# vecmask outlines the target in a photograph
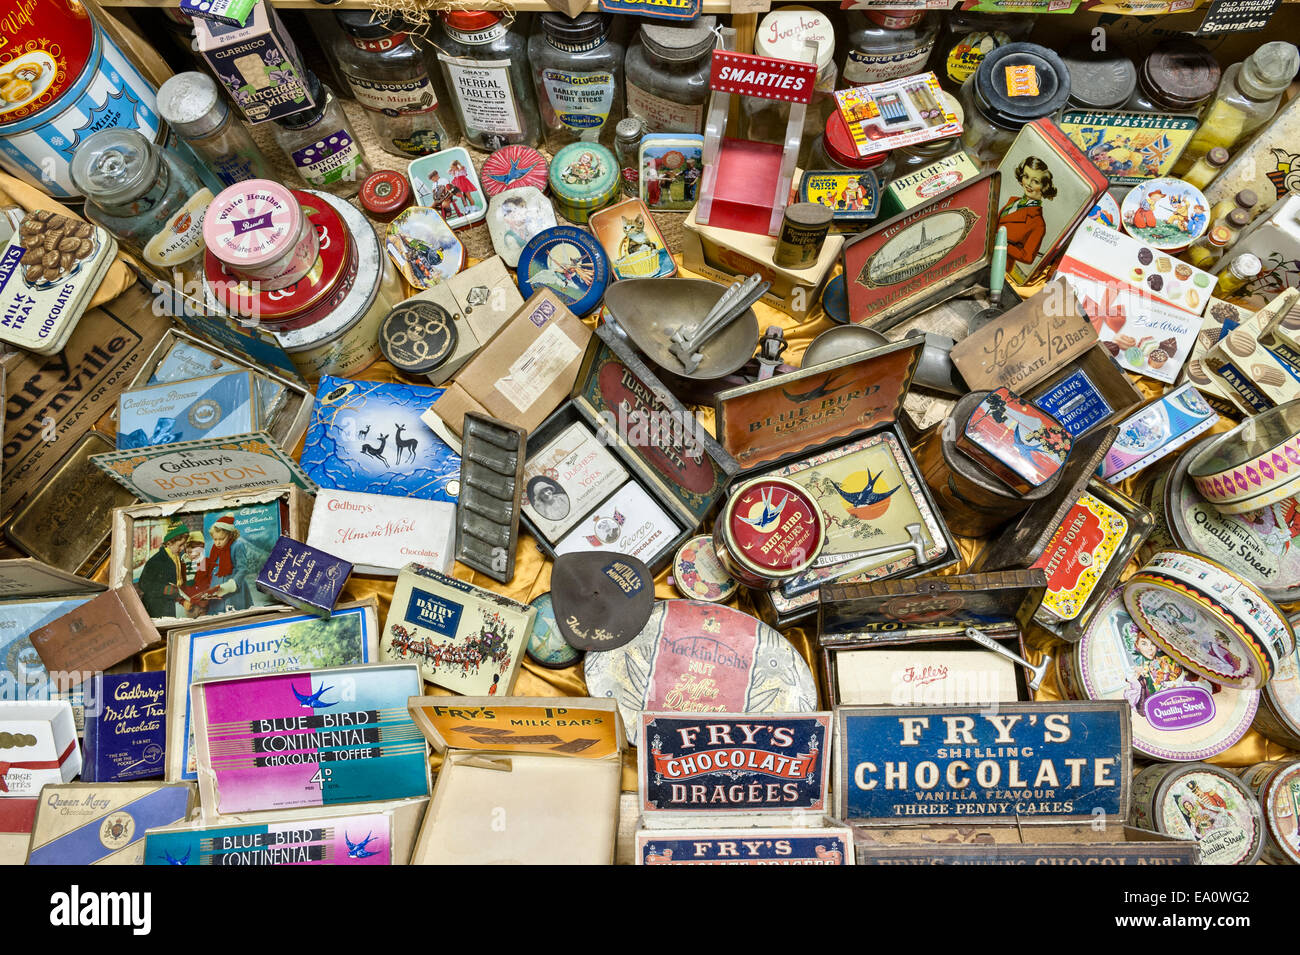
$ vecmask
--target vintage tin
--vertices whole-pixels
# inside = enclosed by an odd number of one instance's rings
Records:
[[[464,147],[456,146],[412,160],[408,165],[407,174],[414,192],[416,205],[436,209],[451,229],[460,229],[482,220],[487,211],[488,201],[481,186],[470,155]]]
[[[684,212],[692,209],[696,202],[703,172],[704,137],[700,135],[673,133],[650,133],[642,137],[638,152],[640,174],[639,196],[653,212]],[[554,163],[552,169],[552,184],[554,192]]]
[[[724,569],[715,549],[710,535],[701,535],[689,539],[676,553],[673,564],[673,584],[684,598],[720,603],[729,601],[741,584]]]
[[[409,180],[401,174],[393,170],[380,170],[371,174],[363,181],[358,194],[362,207],[371,219],[380,222],[389,222],[413,203],[413,193]]]
[[[967,420],[954,445],[1018,493],[1025,494],[1050,482],[1057,477],[1071,449],[1071,437],[1058,420],[1047,412],[1025,402],[1004,387],[986,394]]]
[[[566,669],[582,659],[584,652],[567,644],[558,626],[550,592],[533,599],[529,605],[537,610],[525,651],[527,658],[533,662],[548,669]]]
[[[1103,841],[1098,841],[1097,823],[1036,824],[1018,819],[1015,826],[995,823],[947,825],[910,829],[900,828],[888,829],[853,826],[857,865],[892,865],[1145,866],[1197,865],[1200,853],[1195,843],[1125,825],[1108,825]]]
[[[1237,770],[1242,779],[1258,798],[1264,822],[1265,838],[1261,855],[1262,861],[1272,865],[1300,865],[1300,760],[1262,762]]]
[[[965,151],[960,149],[922,168],[893,177],[885,188],[881,200],[881,208],[886,215],[893,216],[930,201],[943,193],[950,191],[980,174],[980,169]]]
[[[1204,235],[1210,224],[1210,204],[1202,192],[1181,179],[1167,177],[1143,181],[1127,193],[1121,203],[1121,219],[1124,229],[1131,235],[1160,251],[1175,252],[1185,249]]]
[[[819,258],[833,218],[833,211],[818,203],[803,201],[786,205],[774,256],[774,263],[786,269],[803,269],[815,265]]]
[[[590,233],[573,226],[562,225],[547,229],[533,236],[520,254],[517,266],[517,276],[520,292],[526,300],[538,289],[547,288],[554,292],[575,315],[582,317],[594,310],[602,298],[610,279],[609,258]]]
[[[393,307],[382,320],[378,332],[379,347],[385,359],[400,372],[415,376],[426,375],[438,368],[455,352],[459,336],[452,315],[439,304],[428,300],[409,299]]]
[[[1098,470],[1098,475],[1111,484],[1116,484],[1178,449],[1215,425],[1220,418],[1191,383],[1187,383],[1142,407],[1119,423],[1119,433]]]
[[[635,865],[854,865],[854,845],[851,828],[825,825],[809,828],[715,829],[646,830],[636,833]]]
[[[1202,865],[1252,865],[1260,858],[1264,840],[1264,823],[1259,803],[1253,792],[1233,773],[1210,764],[1198,762],[1189,764],[1151,765],[1139,772],[1133,780],[1132,823],[1138,827],[1184,839],[1195,839],[1200,847]]]
[[[1191,456],[1187,473],[1200,495],[1224,514],[1242,514],[1256,511],[1287,500],[1300,492],[1300,401],[1293,401],[1257,415],[1228,432],[1203,443]]]
[[[1272,740],[1291,749],[1300,749],[1300,648],[1285,659],[1276,670],[1273,678],[1264,689],[1254,728]]]
[[[22,6],[13,2],[3,20],[6,45],[0,52],[0,71],[23,95],[13,100],[5,93],[0,110],[0,167],[21,180],[64,201],[81,196],[68,174],[75,148],[92,132],[109,126],[136,129],[150,141],[160,142],[166,133],[156,107],[156,91],[104,31],[80,5],[55,3]]]
[[[320,238],[317,229],[299,204],[299,197],[279,183],[255,178],[227,188],[214,199],[203,220],[204,241],[208,250],[224,267],[224,271],[240,280],[255,283],[260,290],[273,291],[292,285],[307,275],[319,258]]]
[[[831,228],[837,231],[858,232],[879,215],[881,203],[879,182],[874,173],[824,169],[805,171],[799,181],[798,194],[799,202],[818,204],[830,210],[832,215]]]
[[[548,185],[548,164],[544,155],[532,147],[519,144],[505,145],[494,151],[483,161],[480,171],[482,186],[489,197],[493,197],[509,189],[530,186],[544,192]]]
[[[497,192],[490,200],[487,217],[487,224],[493,248],[507,266],[515,268],[522,252],[532,238],[541,232],[557,226],[554,207],[538,187],[522,186]]]
[[[592,212],[610,203],[621,194],[620,167],[613,153],[598,143],[577,142],[562,147],[554,156],[549,167],[548,180],[557,210],[564,218],[576,223],[585,223]]]
[[[783,581],[796,576],[813,567],[825,543],[826,530],[824,514],[807,490],[791,481],[774,477],[760,477],[743,483],[732,491],[714,524],[713,541],[720,562],[725,570],[747,587],[763,590],[775,588]]]
[[[588,227],[607,254],[615,279],[625,279],[671,277],[677,273],[677,267],[667,243],[648,209],[639,199],[631,198],[590,214]]]
[[[692,713],[704,706],[717,713],[807,713],[817,709],[816,680],[798,651],[775,630],[750,615],[731,608],[697,600],[657,600],[647,624],[633,641],[617,650],[587,653],[583,665],[586,684],[592,695],[615,697],[633,745],[638,744],[641,712]]]
[[[1262,687],[1267,684],[1280,663],[1296,650],[1295,633],[1283,613],[1249,581],[1203,556],[1171,549],[1154,555],[1124,586],[1125,606],[1143,632],[1184,667],[1228,687]]]
[[[1053,376],[1024,393],[1024,399],[1056,417],[1075,440],[1095,428],[1108,425],[1142,403],[1143,396],[1130,379],[1115,363],[1104,345],[1098,343]]]
[[[503,583],[509,583],[513,577],[519,528],[520,498],[527,446],[525,429],[478,412],[466,412],[463,420],[461,458],[462,495],[458,499],[455,559],[476,571]],[[552,576],[553,591],[562,592],[558,564]],[[646,593],[646,613],[651,595]]]
[[[1058,682],[1069,699],[1126,699],[1132,708],[1132,743],[1135,751],[1148,758],[1180,762],[1210,759],[1231,747],[1249,731],[1259,704],[1260,690],[1223,688],[1183,668],[1140,631],[1125,609],[1121,590],[1116,588],[1101,602],[1077,644],[1058,657]]]
[[[452,277],[464,267],[466,258],[464,246],[438,212],[433,208],[411,205],[390,222],[385,233],[385,246],[387,253],[406,281],[417,290],[428,289]]]

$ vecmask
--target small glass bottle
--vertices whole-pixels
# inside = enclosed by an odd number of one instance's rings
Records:
[[[1032,30],[1037,18],[1033,15],[994,13],[984,13],[954,9],[948,13],[946,23],[935,44],[929,67],[936,75],[945,90],[955,93],[967,79],[975,73],[986,54],[1007,43],[1026,40]]]
[[[923,72],[938,35],[941,19],[937,13],[920,10],[888,10],[872,9],[867,11],[849,10],[845,16],[847,35],[846,42],[847,50],[841,74],[845,86],[858,86]]]
[[[1187,249],[1183,256],[1191,265],[1204,270],[1211,268],[1222,256],[1237,234],[1227,224],[1219,224],[1210,228],[1204,236]]]
[[[1183,180],[1203,192],[1228,162],[1230,155],[1226,149],[1215,146],[1204,155],[1182,176]]]
[[[200,281],[202,272],[204,216],[214,197],[193,170],[170,151],[155,145],[133,128],[110,127],[91,134],[76,149],[70,167],[71,180],[86,198],[85,216],[114,234],[120,244],[163,275],[169,275],[186,285]]]
[[[333,93],[311,71],[307,71],[307,84],[315,105],[273,122],[272,133],[277,143],[309,187],[326,191],[342,197],[350,197],[358,192],[361,182],[372,173],[358,138]]]
[[[1235,211],[1240,211],[1244,213],[1246,222],[1242,225],[1248,224],[1253,216],[1253,210],[1258,203],[1258,197],[1254,190],[1248,189],[1242,189],[1230,197],[1215,203],[1211,210],[1210,219],[1212,225]]]
[[[963,146],[973,159],[986,170],[996,167],[1022,128],[1035,119],[1052,115],[1064,105],[1069,95],[1071,75],[1058,53],[1036,44],[1015,42],[997,48],[985,56],[978,70],[962,87],[959,97],[964,111]]]
[[[224,187],[250,179],[276,179],[269,164],[252,140],[241,121],[234,117],[226,103],[220,96],[217,85],[210,76],[195,71],[173,75],[158,89],[157,100],[159,115],[190,147],[199,159],[209,166]]]
[[[1174,170],[1176,176],[1191,168],[1195,161],[1215,146],[1222,146],[1231,152],[1255,131],[1269,121],[1276,112],[1282,93],[1290,84],[1300,66],[1300,52],[1294,44],[1275,40],[1261,46],[1244,61],[1232,65],[1225,71],[1214,96],[1202,115],[1200,125],[1184,150]]]
[[[527,38],[522,24],[517,19],[506,23],[500,14],[486,11],[449,11],[440,14],[443,35],[438,46],[438,59],[466,138],[474,148],[492,151],[505,145],[518,143],[536,147],[541,139],[541,122],[527,59]]]
[[[610,16],[598,13],[583,13],[572,19],[560,13],[548,12],[537,16],[535,28],[528,41],[528,56],[545,131],[545,144],[552,152],[573,141],[598,142],[608,147],[613,147],[615,126],[623,115],[623,65],[626,47],[612,35]]]
[[[646,132],[645,123],[638,117],[628,117],[618,122],[615,131],[615,154],[621,170],[620,179],[624,195],[631,197],[639,197],[639,147]]]
[[[1208,50],[1189,38],[1177,37],[1161,41],[1143,61],[1138,70],[1136,87],[1124,109],[1147,112],[1196,112],[1218,85],[1221,74],[1219,63]]]
[[[1221,298],[1229,298],[1259,276],[1262,272],[1262,261],[1253,253],[1244,253],[1232,259],[1227,266],[1220,272],[1214,295]]]
[[[398,14],[373,23],[371,10],[349,10],[336,12],[334,16],[342,31],[335,42],[335,53],[340,70],[358,103],[364,108],[381,146],[388,152],[408,156],[422,156],[447,148],[458,141],[450,111],[444,107],[447,99],[430,69],[425,54],[417,48],[411,32],[415,27]]]
[[[759,24],[754,38],[754,48],[757,55],[810,63],[809,41],[816,44],[815,62],[818,68],[812,100],[806,108],[799,162],[805,165],[813,138],[822,130],[829,116],[837,110],[833,95],[838,74],[834,59],[835,47],[834,27],[828,16],[809,7],[792,6],[770,11]],[[783,101],[744,96],[741,107],[747,119],[749,139],[783,145],[789,118],[789,104]]]
[[[643,21],[636,37],[628,47],[626,61],[626,110],[629,117],[637,117],[643,121],[647,132],[670,132],[701,133],[710,93],[709,82],[712,51],[716,41],[716,17],[704,16],[679,24],[656,21]]]

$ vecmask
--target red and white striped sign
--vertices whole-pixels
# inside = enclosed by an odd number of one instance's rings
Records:
[[[770,99],[808,104],[812,98],[817,72],[816,64],[732,52],[715,50],[712,55],[710,86],[711,90]]]

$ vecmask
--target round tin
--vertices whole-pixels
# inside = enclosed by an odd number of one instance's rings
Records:
[[[366,177],[359,190],[359,199],[363,208],[372,220],[382,222],[389,222],[413,203],[413,194],[407,177],[393,170],[379,170]]]
[[[1148,96],[1159,100],[1158,105],[1179,111],[1195,111],[1218,87],[1221,76],[1221,67],[1211,52],[1189,37],[1174,37],[1161,41],[1142,63],[1139,75],[1140,85]]]
[[[1135,826],[1181,839],[1194,839],[1199,845],[1202,865],[1252,865],[1260,858],[1264,839],[1264,825],[1258,801],[1242,780],[1231,772],[1209,764],[1195,763],[1147,766],[1134,777],[1132,791],[1132,821]]]
[[[254,178],[229,187],[217,195],[204,217],[203,234],[206,247],[224,265],[227,272],[241,279],[257,283],[265,290],[277,290],[295,283],[310,271],[319,256],[319,238],[316,230],[290,191],[279,183]]]
[[[511,188],[531,186],[544,192],[548,185],[548,166],[546,158],[535,148],[519,144],[512,144],[503,147],[491,153],[483,162],[480,168],[481,184],[488,196],[494,196]]]
[[[1073,48],[1061,57],[1071,76],[1068,107],[1087,110],[1104,110],[1121,109],[1133,93],[1137,79],[1137,70],[1133,61],[1121,53],[1113,50],[1094,51],[1089,43]]]
[[[610,278],[610,265],[605,251],[589,233],[573,226],[562,225],[543,230],[531,238],[520,254],[517,265],[517,277],[520,292],[526,300],[539,288],[550,288],[576,316],[583,316],[594,310],[603,297]]]
[[[1105,192],[1100,197],[1095,205],[1088,213],[1087,218],[1115,230],[1120,230],[1121,214],[1119,203],[1109,192]]]
[[[413,375],[425,375],[435,370],[454,353],[459,337],[453,318],[441,305],[431,301],[411,299],[400,303],[391,309],[381,322],[378,338],[380,349],[385,359],[399,371]]]
[[[1057,53],[1043,46],[1026,42],[1013,42],[996,48],[986,54],[972,80],[976,103],[990,120],[1010,129],[1017,129],[1035,119],[1052,114],[1065,105],[1070,91],[1071,77],[1068,67]]]
[[[1211,205],[1200,190],[1180,179],[1167,177],[1142,181],[1126,194],[1121,204],[1121,221],[1127,233],[1158,250],[1172,252],[1184,249],[1203,236],[1208,228]]]
[[[1187,450],[1177,458],[1172,468],[1153,480],[1149,505],[1154,514],[1161,515],[1168,531],[1168,542],[1160,550],[1174,548],[1198,553],[1225,566],[1254,583],[1271,601],[1286,603],[1300,599],[1300,546],[1296,546],[1286,517],[1287,501],[1273,503],[1245,513],[1225,513],[1224,508],[1205,500],[1188,473],[1189,467],[1209,445],[1204,443]]]
[[[685,598],[720,603],[728,601],[739,589],[739,582],[726,571],[719,559],[710,535],[701,535],[689,539],[678,551],[674,560],[673,584]]]
[[[1300,401],[1292,401],[1263,412],[1224,434],[1218,435],[1198,445],[1186,470],[1201,496],[1225,514],[1237,514],[1260,509],[1285,500],[1300,492]],[[1227,349],[1232,352],[1234,344],[1231,331],[1224,342]],[[1248,356],[1254,348],[1253,340],[1245,351]]]
[[[826,284],[821,297],[821,303],[826,317],[832,321],[842,325],[848,324],[849,320],[847,295],[844,275],[841,271]]]
[[[631,744],[638,743],[641,711],[745,713],[806,713],[817,709],[817,684],[805,660],[779,632],[750,615],[724,605],[697,600],[656,600],[647,624],[631,642],[614,650],[588,652],[584,661],[584,676],[589,695],[616,699]]]
[[[1256,716],[1254,728],[1271,740],[1289,748],[1300,750],[1300,648],[1282,661],[1268,685],[1264,688],[1260,708]]]
[[[566,669],[582,659],[584,652],[571,646],[565,641],[557,623],[549,591],[533,599],[529,604],[537,610],[532,630],[525,649],[526,656],[536,664],[549,669]]]
[[[823,135],[823,147],[829,159],[843,168],[856,171],[866,171],[881,166],[889,156],[888,152],[871,153],[865,156],[859,155],[856,143],[842,114],[836,109],[827,119]]]
[[[1263,762],[1237,770],[1243,781],[1255,794],[1259,801],[1264,822],[1265,838],[1262,854],[1263,861],[1271,865],[1300,865],[1300,760]]]
[[[459,272],[465,263],[465,253],[463,245],[437,211],[429,207],[410,206],[389,223],[385,233],[385,246],[387,253],[408,283],[417,289],[426,290],[450,278]]]
[[[759,477],[743,483],[733,491],[715,521],[713,537],[714,548],[724,569],[746,586],[756,589],[771,589],[814,566],[825,542],[825,518],[816,503],[802,487],[790,481],[774,477]]]
[[[591,213],[616,199],[621,193],[619,166],[613,152],[598,143],[578,142],[566,145],[556,153],[549,168],[548,179],[557,209],[564,218],[577,223],[585,223]]]
[[[818,261],[833,218],[832,210],[818,203],[800,202],[787,205],[784,214],[773,259],[774,264],[786,269],[801,269],[810,267]]]
[[[1145,756],[1158,760],[1191,761],[1208,759],[1230,748],[1248,732],[1259,704],[1259,690],[1222,688],[1183,668],[1137,627],[1125,608],[1121,590],[1117,588],[1104,598],[1086,627],[1078,644],[1067,649],[1069,675],[1063,688],[1083,700],[1125,699],[1131,704],[1132,749]]]
[[[1172,550],[1158,553],[1124,584],[1124,604],[1138,626],[1181,665],[1222,685],[1239,688],[1264,687],[1283,658],[1295,650],[1295,636],[1290,624],[1277,607],[1247,580],[1207,558],[1184,551]]]

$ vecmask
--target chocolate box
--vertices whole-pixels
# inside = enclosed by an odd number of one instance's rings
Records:
[[[0,750],[3,755],[0,778],[0,798],[18,798],[36,796],[47,783],[67,783],[79,773],[82,763],[71,704],[62,699],[40,702],[20,702],[0,701],[0,739],[7,743]]]
[[[407,563],[414,561],[444,573],[451,573],[456,528],[455,524],[456,504],[357,492],[322,489],[317,492],[306,540],[307,544],[351,562],[356,573],[393,577]]]
[[[1202,364],[1213,382],[1232,395],[1234,401],[1257,414],[1300,397],[1300,371],[1284,354],[1294,358],[1297,354],[1287,347],[1285,322],[1295,323],[1292,313],[1300,299],[1300,290],[1288,288],[1275,295],[1261,310],[1246,314],[1236,327],[1221,329],[1220,340],[1206,351]],[[1265,341],[1270,342],[1274,347],[1266,347]]]
[[[303,543],[282,535],[273,547],[256,580],[258,589],[299,610],[329,618],[353,569],[351,563]]]
[[[1112,423],[1140,404],[1144,399],[1127,374],[1120,370],[1102,343],[1098,343],[1046,380],[1029,389],[1022,397],[1056,418],[1074,439]]]
[[[1200,853],[1197,843],[1125,825],[1109,825],[1102,829],[1092,824],[1040,824],[1030,821],[1011,826],[943,826],[885,829],[861,826],[852,827],[857,865],[1117,865],[1136,866],[1199,865]]]
[[[96,673],[126,660],[162,641],[134,587],[119,586],[99,595],[31,633],[29,639],[48,671],[67,674],[73,686],[82,683]]]
[[[97,674],[87,690],[82,780],[86,782],[121,782],[162,777],[165,771],[164,758],[166,739],[166,672],[155,671],[145,673]]]
[[[1191,383],[1187,383],[1145,405],[1119,423],[1119,433],[1098,470],[1099,475],[1109,483],[1116,484],[1183,446],[1213,426],[1220,418]]]
[[[805,828],[641,830],[635,836],[635,865],[853,865],[855,859],[852,833],[849,827],[835,825],[832,819],[819,820],[816,826]]]
[[[145,833],[148,828],[184,822],[197,803],[193,785],[136,782],[111,784],[84,782],[47,786],[43,789],[32,832],[26,865],[139,865],[143,862]]]

